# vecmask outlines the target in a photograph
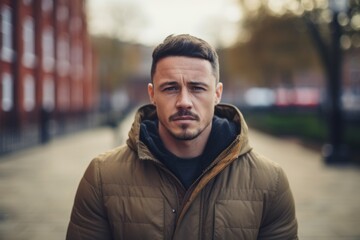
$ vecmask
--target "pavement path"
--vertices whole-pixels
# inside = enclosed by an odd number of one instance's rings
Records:
[[[360,240],[360,168],[348,165],[340,166],[327,166],[322,162],[320,153],[304,147],[293,139],[282,139],[276,138],[251,130],[250,138],[253,146],[264,155],[281,164],[287,174],[294,196],[299,227],[299,239],[313,240]]]
[[[4,156],[0,160],[0,240],[64,240],[76,189],[80,179],[86,167],[93,157],[102,152],[124,142],[133,119],[132,113],[123,122],[116,131],[109,128],[98,128],[76,133],[55,139],[48,144]],[[360,239],[360,170],[354,166],[329,167],[323,164],[318,152],[305,148],[294,140],[276,138],[251,130],[250,138],[253,146],[259,152],[282,165],[288,176],[294,195],[299,225],[299,239],[351,240]]]

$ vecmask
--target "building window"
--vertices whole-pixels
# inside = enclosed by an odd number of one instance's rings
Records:
[[[68,84],[65,82],[64,82],[59,86],[58,91],[57,101],[59,104],[59,110],[64,111],[69,109],[70,101],[70,94]]]
[[[29,68],[33,68],[35,63],[35,52],[34,29],[34,23],[33,18],[29,16],[25,19],[23,27],[23,33],[24,49],[23,62],[24,66],[28,67]]]
[[[57,11],[57,20],[60,22],[64,22],[68,19],[69,15],[69,11],[67,7],[63,5],[64,6],[60,6]]]
[[[32,3],[32,0],[23,0],[24,5],[28,6],[29,5]]]
[[[57,46],[57,69],[58,73],[60,76],[64,76],[68,75],[70,66],[69,60],[70,56],[70,50],[68,37],[62,37],[60,38],[59,38]]]
[[[74,88],[74,92],[73,93],[75,94],[74,99],[74,103],[75,109],[80,109],[83,105],[83,88],[79,85],[78,85]]]
[[[79,79],[82,77],[83,71],[83,51],[81,47],[82,46],[77,45],[72,48],[72,57],[71,55],[72,60],[71,61],[73,65],[74,63],[73,71],[72,71],[74,75],[75,79]]]
[[[13,107],[14,102],[13,93],[13,81],[12,76],[8,73],[3,73],[2,78],[2,95],[1,104],[2,110],[6,112],[10,111]]]
[[[51,111],[54,109],[55,105],[55,88],[53,79],[49,77],[46,77],[43,83],[43,108],[49,111]]]
[[[1,10],[1,35],[2,35],[1,39],[2,43],[1,48],[1,59],[8,62],[11,62],[13,58],[13,54],[12,35],[12,27],[13,29],[12,22],[12,13],[11,8],[5,5],[4,5]]]
[[[53,8],[53,0],[42,0],[42,6],[41,4],[42,9],[44,12],[48,12],[52,10]]]
[[[82,25],[82,20],[81,18],[77,16],[78,17],[73,17],[70,22],[70,31],[73,33],[77,33],[81,31]]]
[[[54,39],[53,30],[50,26],[43,31],[42,38],[42,43],[43,55],[42,62],[44,71],[49,72],[53,70],[54,64]]]
[[[34,79],[31,75],[27,75],[24,80],[24,110],[28,112],[33,110],[35,106],[35,86]]]

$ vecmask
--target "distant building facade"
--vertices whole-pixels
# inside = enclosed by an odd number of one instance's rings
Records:
[[[94,72],[95,60],[89,35],[88,35],[84,0],[0,0],[0,136],[0,153],[16,149],[15,145],[26,145],[30,142],[46,142],[54,129],[59,130],[78,116],[83,116],[93,111],[97,104],[97,84]]]

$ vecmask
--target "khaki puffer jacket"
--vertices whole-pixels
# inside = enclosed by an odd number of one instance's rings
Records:
[[[87,169],[79,185],[72,212],[67,234],[67,240],[104,239],[146,240],[169,239],[180,240],[209,239],[248,239],[297,239],[297,224],[292,194],[285,174],[279,166],[254,152],[249,145],[246,124],[240,112],[234,107],[230,105],[218,104],[215,110],[215,114],[221,117],[225,117],[239,124],[242,130],[237,137],[213,162],[203,173],[199,179],[186,191],[176,177],[157,159],[139,139],[140,122],[145,119],[154,119],[156,112],[153,106],[147,105],[139,109],[129,134],[127,144],[99,156],[93,160]]]

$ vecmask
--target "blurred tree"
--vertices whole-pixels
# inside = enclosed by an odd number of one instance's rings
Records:
[[[124,104],[114,101],[120,93],[124,93],[124,85],[129,78],[138,70],[141,63],[142,54],[139,45],[134,42],[141,29],[145,23],[143,16],[140,10],[135,7],[134,3],[128,2],[111,1],[107,6],[106,13],[103,17],[102,21],[93,21],[89,13],[89,23],[98,34],[91,36],[98,59],[98,66],[97,73],[100,85],[100,110],[107,113],[110,122],[113,121],[113,116],[119,104]]]
[[[130,76],[136,72],[140,63],[140,52],[138,44],[126,42],[122,42],[116,38],[112,38],[104,36],[93,36],[92,39],[99,61],[98,74],[99,80],[100,78],[101,89],[116,89],[121,87]]]
[[[343,50],[349,50],[360,47],[360,0],[289,0],[285,1],[269,0],[237,0],[243,10],[243,20],[241,23],[238,39],[238,44],[229,51],[231,60],[229,70],[237,74],[239,73],[249,75],[249,78],[257,84],[264,84],[264,71],[266,72],[270,69],[284,68],[286,72],[291,72],[293,65],[300,69],[310,67],[317,69],[321,67],[327,77],[333,68],[330,63],[333,46],[331,42],[333,30],[332,24],[335,13],[330,7],[329,2],[333,2],[337,4],[345,2],[347,7],[345,12],[336,13],[337,21],[339,23],[341,34],[339,37],[340,44]]]
[[[305,26],[303,22],[295,16],[289,14],[280,16],[271,15],[265,11],[259,18],[253,18],[245,19],[243,31],[246,32],[246,40],[240,35],[238,44],[226,50],[227,54],[225,54],[227,61],[224,65],[233,76],[241,76],[241,79],[249,82],[249,85],[272,87],[280,85],[292,85],[292,76],[295,72],[312,70],[313,71],[320,71],[320,64],[313,45],[308,35],[304,34],[305,30]]]
[[[320,56],[322,60],[327,80],[327,91],[324,111],[327,118],[329,127],[328,135],[328,143],[324,145],[323,152],[324,160],[328,163],[346,161],[348,157],[347,150],[343,142],[343,134],[344,124],[341,98],[342,92],[343,60],[342,62],[343,50],[359,47],[357,41],[360,31],[360,0],[342,0],[344,1],[329,0],[329,5],[322,7],[314,7],[311,11],[305,12],[304,19],[316,45]]]
[[[317,55],[322,65],[323,72],[326,77],[327,95],[325,110],[326,116],[329,120],[329,143],[324,150],[324,157],[327,162],[342,160],[345,156],[342,146],[342,135],[343,123],[340,97],[341,93],[342,52],[347,51],[360,47],[360,0],[288,0],[284,1],[270,0],[238,0],[244,12],[244,20],[241,26],[243,33],[239,37],[239,46],[235,49],[239,55],[239,62],[234,65],[231,70],[236,73],[236,67],[247,69],[251,79],[255,80],[256,84],[265,85],[264,76],[271,80],[274,71],[283,71],[285,80],[291,78],[292,66],[296,65],[301,68],[314,61],[307,62],[303,57],[310,52],[317,51]],[[313,40],[313,45],[307,40],[308,36]],[[233,55],[236,51],[231,51],[231,58],[235,60]],[[310,57],[306,59],[314,59],[314,55]],[[279,32],[280,26],[283,30]],[[271,51],[277,54],[272,55]],[[271,44],[276,39],[275,44]]]
[[[138,62],[139,54],[135,43],[132,43],[139,33],[138,29],[142,27],[145,23],[143,16],[133,3],[129,2],[112,2],[107,5],[107,13],[104,17],[104,22],[99,26],[95,26],[99,23],[93,23],[93,28],[100,28],[107,29],[107,31],[99,31],[103,34],[93,36],[93,40],[96,52],[99,58],[99,65],[98,74],[101,86],[101,89],[105,89],[110,92],[115,89],[120,87],[126,80],[130,73],[135,69]],[[91,15],[89,21],[91,24]]]

